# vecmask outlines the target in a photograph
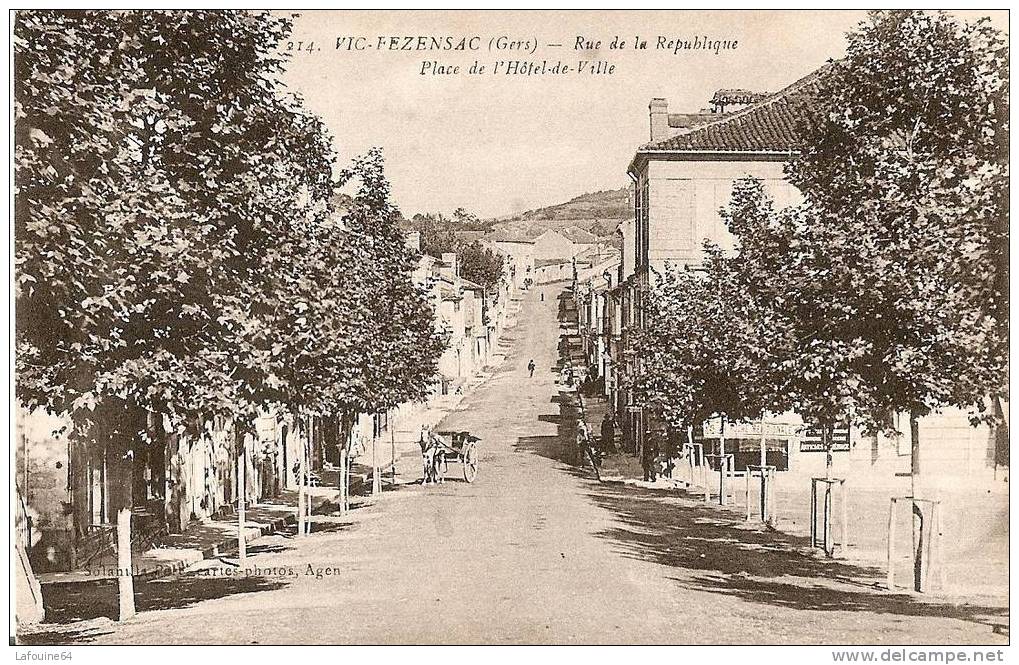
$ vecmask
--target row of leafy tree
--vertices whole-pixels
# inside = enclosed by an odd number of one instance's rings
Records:
[[[357,413],[382,411],[427,394],[445,341],[434,330],[432,305],[410,278],[417,257],[408,251],[377,148],[338,170],[331,140],[323,125],[279,82],[286,60],[276,48],[291,33],[291,20],[264,12],[132,11],[21,11],[14,25],[16,340],[17,397],[25,406],[71,415],[77,436],[105,445],[112,478],[129,477],[132,452],[146,438],[149,414],[167,415],[178,433],[197,436],[203,423],[217,417],[231,419],[240,440],[260,413],[313,414],[336,422],[337,439]],[[111,498],[114,509],[131,509],[130,482],[119,483],[125,495]]]
[[[460,232],[491,232],[491,222],[482,221],[474,214],[463,208],[457,208],[450,219],[442,214],[416,214],[406,222],[410,227],[421,234],[421,250],[426,254],[439,258],[445,253],[457,253],[461,276],[485,288],[486,291],[494,291],[504,275],[504,261],[500,256],[474,239],[465,239]]]
[[[715,416],[738,422],[793,410],[820,427],[828,443],[834,426],[849,421],[871,431],[893,431],[890,413],[908,413],[912,437],[914,483],[919,470],[919,418],[945,406],[966,409],[977,420],[995,419],[994,401],[1007,399],[1008,321],[1008,42],[985,21],[963,25],[947,15],[918,12],[877,12],[848,36],[848,55],[822,70],[809,100],[801,151],[785,171],[804,198],[796,205],[778,210],[760,181],[749,179],[736,183],[730,206],[721,212],[736,243],[731,254],[706,244],[704,264],[697,270],[671,270],[660,276],[648,298],[645,327],[632,335],[628,350],[641,367],[632,384],[637,400],[680,431]]]

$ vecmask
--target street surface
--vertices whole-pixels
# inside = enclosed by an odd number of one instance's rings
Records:
[[[1008,638],[1007,608],[958,605],[885,592],[873,586],[881,572],[823,560],[807,552],[800,538],[746,526],[732,515],[676,492],[616,483],[597,483],[588,471],[571,466],[573,435],[570,423],[561,421],[553,372],[557,352],[556,287],[547,285],[528,292],[516,327],[507,331],[511,346],[509,356],[490,381],[476,389],[440,429],[467,429],[482,438],[479,476],[475,484],[464,484],[457,465],[450,465],[447,483],[440,486],[403,485],[346,518],[321,517],[310,537],[267,536],[249,546],[249,566],[259,566],[261,576],[207,576],[224,566],[219,560],[205,563],[206,577],[197,572],[149,584],[137,617],[121,625],[105,619],[40,627],[63,639],[119,644],[198,643],[696,643],[793,644],[1005,643]],[[538,369],[530,379],[525,366],[533,357]]]

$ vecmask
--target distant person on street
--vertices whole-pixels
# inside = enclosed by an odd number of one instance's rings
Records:
[[[527,367],[529,372],[529,376],[532,377],[534,373],[536,366],[533,359],[531,359],[528,364]]]
[[[614,449],[614,423],[612,417],[611,412],[606,412],[601,424],[600,434],[601,432],[600,444],[602,454],[610,454]]]
[[[650,482],[656,482],[657,476],[657,471],[656,467],[657,463],[658,449],[656,440],[651,431],[647,430],[642,450],[642,465],[644,473],[644,480]]]
[[[544,294],[542,291],[540,294],[540,301],[544,302]]]

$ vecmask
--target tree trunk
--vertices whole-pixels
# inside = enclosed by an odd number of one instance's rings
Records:
[[[760,494],[759,501],[761,520],[766,522],[768,518],[768,508],[767,504],[768,492],[767,484],[768,480],[765,471],[765,467],[767,463],[766,430],[766,414],[762,412],[760,423],[759,457],[760,467]],[[748,515],[750,514],[749,503],[749,493],[747,507]]]
[[[372,442],[372,495],[375,496],[381,493],[382,489],[381,487],[380,466],[378,459],[378,454],[377,450],[378,446],[378,439],[377,432],[373,431]]]
[[[923,558],[925,529],[924,528],[924,515],[922,505],[913,500],[911,503],[912,523],[913,561],[914,587],[915,591],[922,591],[923,569],[924,563]],[[918,495],[922,492],[920,478],[920,448],[918,414],[914,409],[910,414],[911,456],[911,495],[913,499],[922,498]]]
[[[821,424],[822,445],[826,454],[826,463],[825,474],[826,479],[832,479],[833,454],[832,429],[827,422]]]
[[[237,526],[238,548],[238,563],[243,564],[246,559],[246,544],[245,535],[246,513],[246,455],[245,434],[239,423],[235,418],[234,425],[234,432],[237,457]]]
[[[116,444],[111,450],[112,454],[109,462],[114,468],[110,478],[114,481],[111,485],[111,497],[116,516],[117,541],[117,570],[119,609],[118,619],[122,621],[132,617],[136,614],[134,596],[131,542],[132,538],[132,520],[133,486],[129,480],[133,472],[132,451]]]
[[[314,416],[308,415],[308,431],[306,457],[306,466],[309,470],[309,474],[314,471],[313,464],[313,455],[315,443],[315,439],[316,421]],[[306,492],[305,501],[305,522],[306,534],[310,534],[312,530],[311,523],[311,519],[313,503],[311,492]]]
[[[349,447],[346,445],[341,449],[340,466],[341,481],[340,494],[340,510],[341,514],[346,514],[348,509],[349,471]]]
[[[389,427],[390,431],[391,445],[391,482],[393,487],[395,487],[396,481],[396,468],[395,464],[396,460],[395,437],[395,431],[396,427],[395,422],[391,422]]]
[[[725,419],[723,416],[720,423],[719,454],[719,491],[720,495],[719,502],[720,505],[726,505],[726,468],[725,445]]]
[[[122,621],[136,615],[133,579],[133,568],[131,544],[132,540],[133,476],[133,462],[138,434],[145,425],[144,411],[118,400],[101,410],[98,417],[104,420],[102,424],[103,436],[108,439],[107,447],[108,483],[112,508],[116,516],[117,544],[118,619]]]
[[[347,494],[349,486],[348,481],[349,466],[348,461],[349,449],[351,434],[353,423],[353,418],[349,412],[344,411],[341,416],[341,439],[339,443],[339,467],[338,488],[340,492],[340,514],[346,514],[348,505]]]
[[[336,488],[342,496],[343,486],[343,448],[346,447],[346,413],[340,413],[339,417],[336,421]]]
[[[298,474],[298,481],[297,536],[303,536],[305,532],[305,515],[304,504],[306,497],[305,479],[306,477],[306,446],[307,428],[300,415],[295,414],[294,419],[295,432],[299,447]]]
[[[761,428],[759,446],[759,463],[762,468],[767,464],[766,450],[767,452],[766,443],[766,435],[765,431],[766,423],[765,424],[766,414],[762,412],[760,424]]]

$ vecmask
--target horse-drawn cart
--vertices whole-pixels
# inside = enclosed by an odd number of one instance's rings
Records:
[[[466,431],[443,431],[432,433],[430,443],[423,451],[426,473],[425,482],[429,482],[429,474],[432,481],[441,482],[450,462],[461,463],[463,479],[470,484],[476,479],[478,472],[478,451],[477,442],[481,440]]]

